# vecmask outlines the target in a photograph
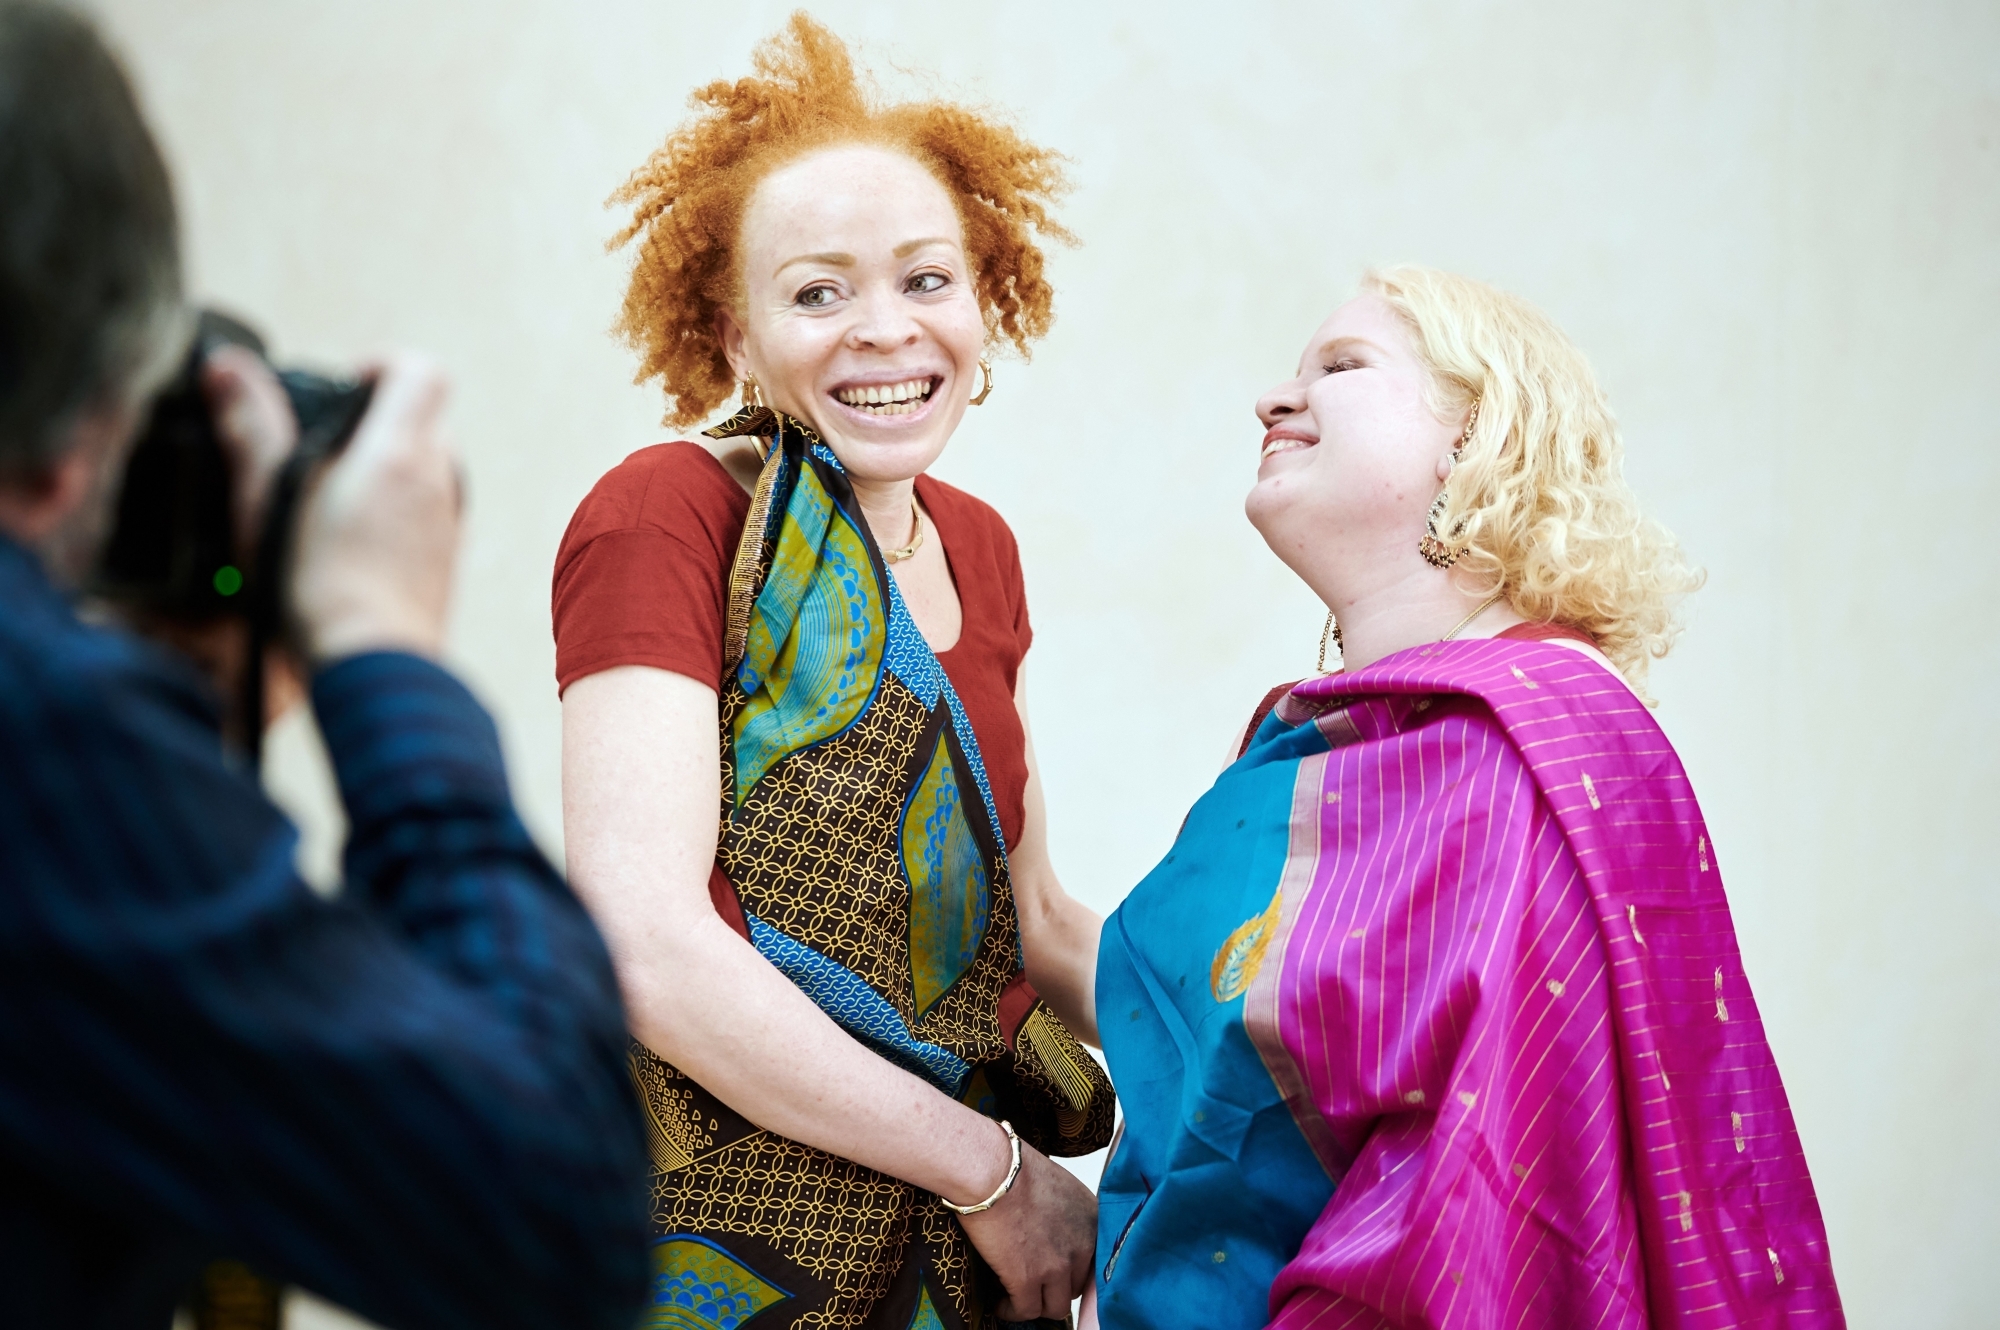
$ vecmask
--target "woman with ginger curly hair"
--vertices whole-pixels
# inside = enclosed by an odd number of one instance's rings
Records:
[[[1642,517],[1623,479],[1619,434],[1586,362],[1544,315],[1491,287],[1421,268],[1378,273],[1312,335],[1298,372],[1257,404],[1266,431],[1246,513],[1271,547],[1323,600],[1346,670],[1275,689],[1245,730],[1236,759],[1192,809],[1172,850],[1104,925],[1097,982],[1107,1053],[1125,1105],[1125,1129],[1104,1173],[1093,1315],[1108,1330],[1171,1327],[1485,1327],[1838,1325],[1841,1317],[1814,1191],[1737,949],[1708,833],[1675,753],[1632,688],[1673,640],[1673,601],[1699,583],[1668,534]]]
[[[606,475],[579,508],[558,554],[554,590],[569,868],[616,956],[635,1037],[631,1061],[654,1141],[655,1324],[682,1326],[960,1327],[1064,1317],[1088,1279],[1095,1201],[1046,1155],[1088,1153],[1107,1141],[1114,1105],[1105,1077],[1069,1031],[1095,1038],[1090,983],[1099,920],[1065,895],[1050,865],[1023,699],[1029,620],[1013,536],[992,508],[926,475],[963,415],[992,388],[982,351],[1007,342],[1024,353],[1051,321],[1038,234],[1067,240],[1047,209],[1065,183],[1058,158],[972,111],[937,102],[882,106],[863,95],[841,42],[801,15],[756,54],[756,76],[699,90],[700,109],[623,189],[639,251],[619,328],[671,399],[670,424],[699,422],[742,385],[743,409],[695,443],[645,448]]]

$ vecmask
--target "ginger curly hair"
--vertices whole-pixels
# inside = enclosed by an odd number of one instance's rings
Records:
[[[670,404],[665,423],[685,427],[706,418],[731,395],[735,381],[715,329],[717,310],[740,305],[743,287],[737,244],[744,211],[758,183],[774,169],[821,147],[864,142],[905,152],[935,175],[955,202],[990,347],[1009,341],[1024,357],[1052,323],[1053,292],[1044,275],[1045,255],[1036,237],[1075,244],[1049,208],[1070,187],[1062,156],[1029,142],[1013,129],[962,105],[932,100],[882,105],[865,92],[845,43],[801,10],[753,52],[754,77],[713,82],[691,95],[696,110],[608,201],[631,207],[631,221],[607,246],[614,250],[638,240],[630,282],[614,332],[641,356],[636,382],[660,379]]]
[[[1644,700],[1648,666],[1668,653],[1680,631],[1678,607],[1704,580],[1669,531],[1643,513],[1623,474],[1624,450],[1616,420],[1587,360],[1552,320],[1525,300],[1471,279],[1407,264],[1368,273],[1361,290],[1380,296],[1406,321],[1429,378],[1429,404],[1440,420],[1461,418],[1478,400],[1478,419],[1452,474],[1437,527],[1466,548],[1457,568],[1470,589],[1504,592],[1511,606],[1529,620],[1564,623],[1588,633]]]

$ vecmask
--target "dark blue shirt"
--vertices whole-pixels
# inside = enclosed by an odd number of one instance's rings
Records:
[[[0,539],[0,1319],[10,1326],[162,1326],[204,1260],[231,1256],[394,1327],[630,1326],[645,1281],[647,1156],[626,1067],[627,1038],[609,958],[585,912],[527,835],[512,806],[493,724],[448,673],[416,657],[382,653],[341,660],[313,680],[312,697],[351,823],[342,897],[321,899],[294,872],[295,830],[250,779],[225,764],[206,687],[174,658],[131,637],[81,624],[30,554]]]

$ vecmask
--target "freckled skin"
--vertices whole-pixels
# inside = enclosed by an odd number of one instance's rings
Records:
[[[1274,389],[1259,402],[1259,415],[1268,423],[1312,441],[1314,446],[1285,450],[1260,460],[1257,483],[1245,501],[1246,514],[1274,548],[1309,541],[1319,549],[1370,553],[1416,543],[1459,428],[1432,415],[1424,401],[1424,372],[1401,318],[1379,297],[1367,294],[1340,307],[1313,333],[1294,379]]]
[[[741,244],[744,304],[718,318],[724,349],[739,376],[755,373],[766,402],[809,423],[823,436],[861,490],[905,483],[932,465],[957,427],[979,378],[985,328],[972,284],[957,211],[942,184],[902,152],[849,144],[816,152],[773,172],[761,182],[744,215]],[[833,395],[844,387],[927,377],[939,380],[930,400],[909,415],[875,416],[846,407]]]
[[[845,468],[866,522],[883,549],[907,547],[921,528],[913,510],[913,482],[939,457],[961,420],[975,384],[986,333],[964,250],[962,228],[950,195],[928,171],[903,153],[872,146],[842,145],[814,152],[765,176],[746,209],[739,248],[745,290],[741,307],[718,316],[718,335],[738,377],[756,375],[764,401],[817,429]],[[936,650],[951,647],[962,629],[962,611],[940,544],[932,539],[891,570],[920,629]],[[877,415],[841,402],[837,394],[859,386],[882,387],[917,378],[935,383],[929,398],[907,414]],[[747,488],[759,463],[747,444],[717,450],[722,462]]]
[[[1344,635],[1343,662],[1352,669],[1419,641],[1435,640],[1480,604],[1481,597],[1460,586],[1452,573],[1430,566],[1418,551],[1429,508],[1451,472],[1451,456],[1466,419],[1440,420],[1427,402],[1428,375],[1402,317],[1381,297],[1367,293],[1342,305],[1312,334],[1294,377],[1260,398],[1256,412],[1266,428],[1256,481],[1245,502],[1245,513],[1269,546],[1335,612]],[[1460,634],[1486,637],[1520,619],[1504,601],[1482,611]]]

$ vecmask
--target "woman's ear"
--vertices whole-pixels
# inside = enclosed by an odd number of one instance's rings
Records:
[[[745,352],[746,338],[741,325],[733,311],[724,306],[715,310],[714,327],[718,341],[735,377],[740,381],[752,374]]]

